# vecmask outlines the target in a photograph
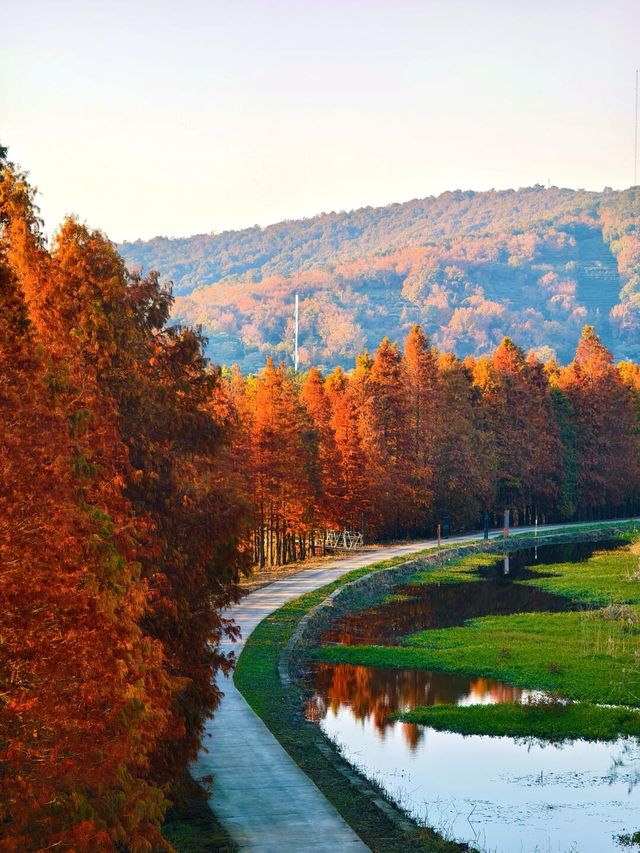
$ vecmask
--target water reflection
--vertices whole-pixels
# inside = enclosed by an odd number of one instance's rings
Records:
[[[524,700],[533,694],[497,680],[426,671],[316,663],[307,677],[314,693],[307,706],[307,718],[319,723],[327,737],[339,744],[348,760],[377,782],[410,813],[448,836],[493,853],[567,851],[605,853],[619,850],[616,835],[637,829],[633,812],[640,804],[640,790],[635,785],[640,767],[640,751],[637,739],[621,739],[612,743],[573,742],[558,746],[503,737],[463,736],[388,719],[391,714],[425,705],[497,703]],[[497,558],[493,566],[478,568],[482,582],[395,588],[408,598],[372,608],[343,620],[323,637],[324,642],[389,644],[414,631],[462,624],[467,618],[536,610],[559,611],[571,606],[568,600],[513,582],[524,577],[537,556],[540,564],[583,559],[610,544],[599,543],[568,547],[544,546],[537,550]]]
[[[399,638],[421,630],[459,626],[469,619],[527,612],[561,612],[579,607],[567,598],[513,582],[535,576],[526,568],[536,562],[535,549],[530,548],[504,556],[497,556],[494,564],[469,570],[469,574],[480,575],[485,582],[480,584],[476,581],[444,584],[400,585],[394,588],[394,593],[402,597],[338,619],[321,638],[321,644],[336,643],[347,645],[367,644],[390,645],[396,644]],[[537,563],[541,565],[585,559],[604,547],[620,547],[620,542],[602,543],[544,546],[537,549]]]
[[[355,720],[371,724],[377,733],[384,738],[386,730],[396,725],[388,715],[422,706],[449,704],[484,704],[500,702],[518,702],[534,695],[535,691],[523,690],[498,680],[477,677],[473,678],[423,670],[407,670],[388,668],[371,668],[346,664],[336,665],[317,663],[309,679],[315,690],[307,704],[306,713],[308,719],[319,723],[329,712],[336,717],[341,708],[347,708]],[[402,723],[401,730],[408,746],[414,750],[425,732],[422,726]]]
[[[390,796],[417,819],[421,819],[448,837],[472,845],[485,853],[613,853],[620,850],[615,837],[638,828],[637,814],[640,803],[640,790],[632,784],[640,763],[638,740],[625,738],[610,744],[578,741],[559,746],[502,737],[468,736],[423,727],[421,739],[412,749],[400,722],[390,727],[382,738],[370,720],[358,721],[348,708],[342,705],[335,715],[330,709],[321,724],[324,734],[339,745],[348,760],[385,789]],[[622,753],[625,765],[618,761]]]

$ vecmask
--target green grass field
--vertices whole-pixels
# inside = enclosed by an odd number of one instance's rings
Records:
[[[533,703],[506,703],[468,706],[444,705],[421,708],[396,716],[403,721],[426,725],[438,730],[455,731],[464,735],[485,735],[552,740],[579,739],[605,741],[615,740],[619,735],[640,736],[640,712],[629,708],[595,706],[589,703],[577,703],[537,702]]]

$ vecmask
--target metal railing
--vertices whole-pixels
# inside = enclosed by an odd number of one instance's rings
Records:
[[[324,547],[328,550],[355,550],[363,546],[363,535],[361,532],[344,529],[342,530],[328,530],[325,534]]]

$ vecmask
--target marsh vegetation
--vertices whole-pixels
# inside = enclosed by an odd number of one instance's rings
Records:
[[[377,779],[406,810],[452,838],[494,851],[546,849],[549,842],[560,850],[602,851],[619,849],[617,837],[628,834],[628,809],[639,802],[635,781],[640,765],[640,679],[638,661],[640,630],[639,544],[630,537],[594,545],[544,546],[497,559],[495,554],[469,555],[433,571],[417,573],[382,602],[338,621],[323,637],[310,680],[314,688],[307,713],[363,772]]]

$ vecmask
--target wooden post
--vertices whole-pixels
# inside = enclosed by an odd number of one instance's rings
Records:
[[[437,525],[437,545],[439,549],[441,546],[441,525],[439,522]]]

